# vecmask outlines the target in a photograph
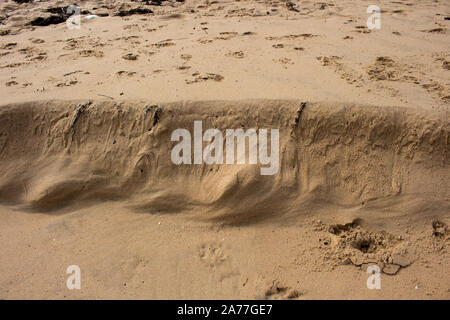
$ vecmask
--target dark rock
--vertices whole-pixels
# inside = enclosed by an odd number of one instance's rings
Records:
[[[36,26],[46,26],[55,24],[59,24],[64,22],[72,15],[67,12],[68,7],[55,7],[51,8],[49,8],[45,11],[51,15],[45,15],[38,17],[30,22],[31,25]]]
[[[127,10],[121,10],[114,15],[118,16],[122,16],[121,17],[133,15],[140,14],[140,15],[145,14],[149,14],[154,12],[150,9],[138,7],[139,8],[135,8]]]
[[[46,26],[55,24],[59,24],[64,22],[68,19],[60,15],[49,15],[51,16],[39,17],[38,17],[30,22],[31,25],[34,26]]]

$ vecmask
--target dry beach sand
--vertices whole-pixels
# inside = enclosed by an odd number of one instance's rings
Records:
[[[66,27],[68,1],[0,1],[0,178],[0,299],[103,299],[108,298],[201,299],[450,299],[449,253],[450,191],[449,123],[450,87],[450,2],[419,0],[376,1],[381,10],[381,30],[369,30],[366,25],[368,1],[90,1],[76,1],[82,12],[80,30]],[[174,165],[171,160],[171,133],[178,128],[192,129],[195,120],[201,120],[205,129],[280,129],[279,171],[273,176],[260,175],[259,165]],[[81,290],[68,290],[66,268],[77,264],[81,270]],[[366,284],[370,264],[381,268],[381,290],[369,290]]]

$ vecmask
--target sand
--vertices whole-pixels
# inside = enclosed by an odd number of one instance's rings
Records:
[[[450,92],[448,32],[450,5],[442,1],[380,1],[382,29],[369,31],[366,26],[368,1],[349,1],[167,1],[143,3],[122,1],[79,1],[82,12],[81,29],[68,29],[63,12],[69,1],[0,2],[0,241],[0,298],[5,299],[345,299],[449,299],[450,284],[448,251],[450,207],[449,106]],[[171,161],[172,131],[183,127],[192,132],[194,121],[202,121],[204,129],[279,129],[279,167],[275,175],[260,175],[260,164],[202,164],[176,165]],[[77,264],[81,270],[81,290],[68,290],[66,268]],[[367,288],[368,266],[380,267],[381,290]],[[85,19],[91,13],[99,17]]]

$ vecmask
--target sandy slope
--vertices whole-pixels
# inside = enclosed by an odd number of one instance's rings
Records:
[[[45,10],[70,4],[65,1],[35,1],[18,5],[13,1],[1,1],[0,36],[0,216],[0,298],[286,298],[290,299],[345,298],[353,299],[406,298],[449,298],[448,242],[450,166],[449,149],[449,100],[448,3],[429,1],[382,1],[382,29],[369,32],[365,27],[367,2],[257,1],[163,1],[160,6],[121,1],[80,1],[81,9],[103,16],[83,23],[80,30],[69,30],[64,23],[46,26],[29,25],[60,14],[59,9]],[[174,165],[170,160],[171,132],[178,128],[192,129],[194,120],[202,120],[205,129],[272,128],[280,129],[280,168],[275,176],[261,176],[255,165]],[[82,268],[82,290],[69,291],[65,285],[67,266],[75,264]],[[367,265],[376,264],[382,269],[382,290],[367,290]],[[137,8],[154,11],[119,18]]]

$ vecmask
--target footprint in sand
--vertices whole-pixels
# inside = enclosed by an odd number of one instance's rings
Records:
[[[213,42],[213,40],[208,38],[201,38],[196,41],[199,42],[201,44],[208,44]]]
[[[11,81],[9,81],[5,83],[5,86],[9,87],[13,86],[18,85],[18,82],[17,82],[13,80]]]
[[[121,57],[125,60],[132,61],[136,61],[138,59],[138,55],[137,54],[129,53],[124,55]]]
[[[290,300],[297,299],[301,296],[305,294],[304,293],[286,286],[281,285],[278,281],[273,281],[272,283],[266,291],[264,295],[265,298],[271,300]]]
[[[230,52],[226,54],[226,56],[236,58],[241,59],[245,57],[245,53],[242,51],[237,51],[235,52]]]
[[[229,40],[237,36],[239,34],[236,32],[219,32],[220,36],[214,38],[217,40]]]
[[[79,52],[79,56],[84,57],[92,57],[101,58],[105,55],[104,54],[102,51],[90,50],[83,50]]]
[[[211,80],[218,82],[220,82],[225,78],[221,75],[212,73],[202,73],[196,72],[191,75],[195,78],[192,80],[185,80],[187,84],[191,84]]]
[[[166,39],[168,40],[163,40],[159,42],[152,44],[153,47],[160,48],[172,46],[175,46],[175,43],[170,39]]]
[[[118,71],[116,74],[116,75],[121,76],[126,76],[131,77],[137,74],[135,73],[137,72],[127,71]]]
[[[17,45],[17,43],[10,42],[12,43],[7,43],[1,46],[0,45],[0,49],[5,50],[10,50],[16,47]]]
[[[177,66],[176,69],[179,70],[183,71],[188,70],[192,67],[187,65],[183,65],[181,66]]]
[[[316,37],[317,36],[312,34],[306,33],[302,34],[295,34],[280,36],[271,36],[264,38],[267,40],[271,41],[290,40],[294,40],[299,38],[303,38],[304,39]]]
[[[227,256],[224,252],[224,250],[221,244],[219,243],[212,242],[210,243],[206,243],[201,245],[199,252],[199,256],[202,261],[210,267],[213,268],[222,264],[226,261],[228,257]]]
[[[132,24],[130,25],[125,25],[123,28],[123,30],[128,30],[133,31],[140,32],[140,28],[138,24]]]
[[[357,29],[352,32],[355,32],[362,33],[366,34],[371,33],[371,30],[368,29],[367,26],[359,25],[354,27],[356,28],[354,29]]]
[[[277,60],[273,60],[274,62],[279,63],[283,66],[283,68],[287,69],[288,64],[289,65],[293,65],[294,64],[291,59],[287,58],[281,58]]]
[[[181,59],[185,60],[185,62],[187,62],[191,60],[192,59],[192,55],[188,54],[182,54],[180,55]]]
[[[422,30],[422,32],[432,33],[437,34],[445,34],[446,32],[446,28],[444,28],[438,27],[440,28],[435,28],[428,30]]]
[[[60,83],[58,83],[58,84],[54,86],[56,87],[69,87],[77,84],[79,82],[76,80],[68,80],[68,81]]]
[[[36,44],[40,44],[45,43],[45,40],[41,39],[32,39],[32,40],[30,39],[32,43]]]
[[[37,61],[46,60],[47,58],[47,53],[34,47],[28,47],[17,50],[19,51],[17,52],[25,56],[25,58],[29,61]]]

